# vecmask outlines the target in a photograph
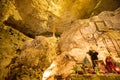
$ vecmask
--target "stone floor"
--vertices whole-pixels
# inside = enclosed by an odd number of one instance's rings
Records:
[[[120,80],[120,74],[98,74],[100,75],[92,74],[86,74],[82,75],[72,74],[71,76],[71,80]]]

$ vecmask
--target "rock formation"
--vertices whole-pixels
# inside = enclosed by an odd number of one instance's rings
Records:
[[[12,80],[15,79],[15,80],[20,79],[26,80],[27,78],[27,80],[31,79],[33,80],[33,79],[37,80],[41,79],[43,71],[48,67],[53,60],[57,54],[56,54],[58,50],[56,49],[58,48],[57,45],[57,39],[55,37],[51,37],[47,38],[42,36],[37,36],[35,39],[31,40],[30,40],[26,42],[25,43],[21,49],[21,51],[17,56],[12,59],[11,63],[7,66],[9,69],[8,75],[7,75],[6,79]]]
[[[111,55],[118,56],[119,54],[120,48],[119,28],[120,30],[120,8],[113,12],[110,10],[114,10],[120,6],[120,0],[0,0],[0,71],[1,75],[0,76],[0,80],[13,80],[13,79],[17,80],[21,79],[24,80],[28,80],[30,79],[37,80],[41,79],[44,71],[45,71],[43,78],[46,79],[52,76],[58,75],[62,75],[63,77],[67,77],[72,71],[73,66],[78,62],[82,62],[82,61],[86,55],[88,59],[90,59],[86,52],[91,48],[95,49],[99,54],[99,59],[104,60],[106,55],[113,54]],[[46,69],[51,63],[51,65],[46,71]],[[104,27],[104,25],[107,26],[108,27]],[[57,38],[55,37],[57,34]],[[98,13],[103,12],[100,14]]]
[[[0,27],[0,71],[1,75],[0,76],[0,80],[5,80],[5,76],[6,78],[8,76],[9,68],[7,66],[11,63],[12,59],[16,57],[18,54],[19,56],[20,50],[24,42],[31,39],[32,38],[30,38],[26,36],[22,33],[21,33],[18,31],[14,29],[9,26],[5,26],[3,23]]]
[[[111,55],[117,61],[115,62],[120,61],[120,58],[117,57],[120,56],[120,27],[119,29],[120,23],[119,24],[120,18],[119,20],[120,16],[119,11],[120,13],[120,8],[113,12],[111,12],[107,11],[103,12],[97,16],[92,17],[89,19],[80,20],[76,20],[71,26],[71,28],[63,33],[61,37],[59,42],[59,46],[61,53],[53,62],[49,68],[45,71],[43,76],[43,80],[48,80],[50,77],[58,75],[61,75],[63,78],[68,76],[71,72],[72,69],[75,64],[79,62],[79,63],[83,63],[84,58],[87,57],[90,61],[90,56],[87,54],[86,54],[91,48],[99,53],[98,57],[100,61],[101,60],[105,61],[106,56]]]
[[[64,28],[69,28],[69,27],[73,21],[77,19],[81,19],[88,18],[94,15],[96,15],[102,11],[107,10],[114,10],[119,7],[119,0],[10,0],[12,1],[6,0],[1,0],[1,8],[0,12],[1,16],[1,21],[5,23],[7,25],[9,25],[18,30],[22,32],[30,37],[34,37],[38,35],[46,35],[47,33],[52,34],[50,33],[54,32],[58,35],[59,35],[66,29]],[[112,5],[109,5],[110,4]]]

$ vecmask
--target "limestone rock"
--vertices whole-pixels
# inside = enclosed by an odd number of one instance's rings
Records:
[[[13,3],[15,2],[12,0],[11,1],[7,0],[1,0],[0,3],[0,25],[6,20],[7,20],[10,15],[12,15],[14,10],[15,10],[15,7]]]
[[[22,80],[29,79],[33,79],[37,80],[41,79],[43,71],[47,68],[54,59],[56,56],[58,52],[57,39],[58,38],[53,37],[49,37],[49,38],[42,36],[38,36],[34,39],[33,39],[26,41],[21,49],[21,51],[19,55],[17,57],[13,58],[11,62],[8,67],[9,67],[9,72],[6,79],[12,80],[15,79],[24,79]],[[13,61],[14,59],[14,63]]]
[[[3,18],[5,18],[4,20],[6,25],[10,25],[14,28],[17,29],[27,35],[31,37],[34,37],[38,35],[47,35],[45,34],[49,33],[51,37],[52,32],[53,33],[57,33],[55,34],[60,35],[65,29],[69,29],[69,27],[74,21],[74,20],[82,18],[88,18],[95,15],[99,14],[101,11],[108,10],[113,10],[119,7],[119,0],[83,0],[14,0],[16,1],[12,0],[13,1],[6,0],[7,4],[6,5],[4,1],[5,0],[2,0],[2,4],[7,6],[8,5],[9,8],[3,7],[1,7],[2,11],[1,12]],[[9,12],[11,11],[12,13]],[[4,12],[2,12],[3,10]],[[3,13],[7,13],[5,14]],[[90,4],[92,5],[89,5]],[[109,5],[110,4],[112,5]],[[8,15],[9,14],[11,15]],[[5,17],[6,15],[6,18]]]
[[[111,12],[107,11],[103,12],[100,14],[96,16],[92,17],[88,19],[80,20],[76,20],[70,27],[70,29],[66,30],[61,36],[59,43],[59,46],[61,53],[53,62],[48,69],[44,72],[43,76],[43,80],[48,80],[50,76],[61,75],[63,78],[69,76],[72,72],[71,73],[72,66],[73,66],[77,63],[83,63],[84,65],[83,61],[85,57],[91,62],[90,56],[87,54],[86,53],[90,50],[92,49],[98,52],[98,59],[101,60],[105,61],[106,56],[110,55],[117,61],[118,58],[120,60],[119,56],[120,57],[120,38],[119,34],[120,35],[119,24],[120,14],[115,14],[118,13],[119,13],[119,8],[118,10]],[[119,25],[115,27],[111,25],[115,25],[115,24]],[[106,23],[108,21],[111,23]],[[49,75],[46,75],[47,74]]]
[[[0,24],[0,71],[1,75],[0,76],[0,80],[4,80],[5,78],[6,77],[7,77],[9,70],[9,68],[7,67],[11,62],[13,58],[17,56],[20,52],[20,50],[22,46],[25,41],[31,39],[29,38],[20,32],[14,29],[9,26],[5,26],[3,23],[1,26]]]

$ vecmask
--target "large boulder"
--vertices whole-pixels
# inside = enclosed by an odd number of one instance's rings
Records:
[[[43,76],[43,80],[47,80],[53,76],[60,75],[64,78],[65,77],[66,77],[73,72],[71,71],[73,67],[76,63],[83,63],[85,58],[86,58],[91,62],[90,56],[87,54],[86,53],[90,50],[92,49],[99,53],[98,55],[98,59],[101,60],[102,60],[105,62],[106,55],[107,56],[111,55],[115,60],[116,62],[120,61],[120,53],[119,55],[120,49],[120,32],[119,27],[120,25],[118,21],[120,20],[120,18],[119,9],[115,10],[117,11],[111,12],[107,11],[103,12],[97,16],[92,17],[92,18],[81,20],[77,20],[72,24],[70,29],[65,31],[64,32],[61,37],[59,42],[59,46],[61,53],[53,62],[48,69],[44,72]],[[114,25],[118,25],[119,26],[114,26]]]
[[[51,64],[53,60],[56,56],[58,52],[57,39],[58,38],[53,37],[49,37],[49,38],[42,36],[38,36],[34,39],[33,39],[26,41],[22,47],[20,52],[17,56],[13,58],[11,62],[7,67],[8,69],[9,67],[9,71],[7,76],[6,79],[13,80],[13,79],[16,80],[22,79],[23,80],[37,80],[41,79],[43,73],[46,68]]]
[[[7,66],[11,63],[12,59],[18,55],[22,46],[23,46],[23,43],[28,40],[30,39],[32,39],[26,36],[20,32],[14,29],[9,26],[5,26],[3,23],[1,26],[0,24],[0,71],[1,75],[0,76],[0,80],[6,80],[4,79],[8,76],[9,68]]]

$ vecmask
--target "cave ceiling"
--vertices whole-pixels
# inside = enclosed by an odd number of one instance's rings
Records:
[[[0,7],[0,17],[1,17],[0,21],[1,23],[4,22],[5,24],[10,26],[16,29],[29,36],[29,37],[33,37],[39,35],[43,35],[52,34],[53,32],[57,34],[58,35],[60,35],[65,29],[69,29],[69,27],[75,20],[80,19],[85,19],[93,16],[98,14],[103,11],[109,11],[117,9],[120,5],[120,1],[118,0],[1,0]]]

